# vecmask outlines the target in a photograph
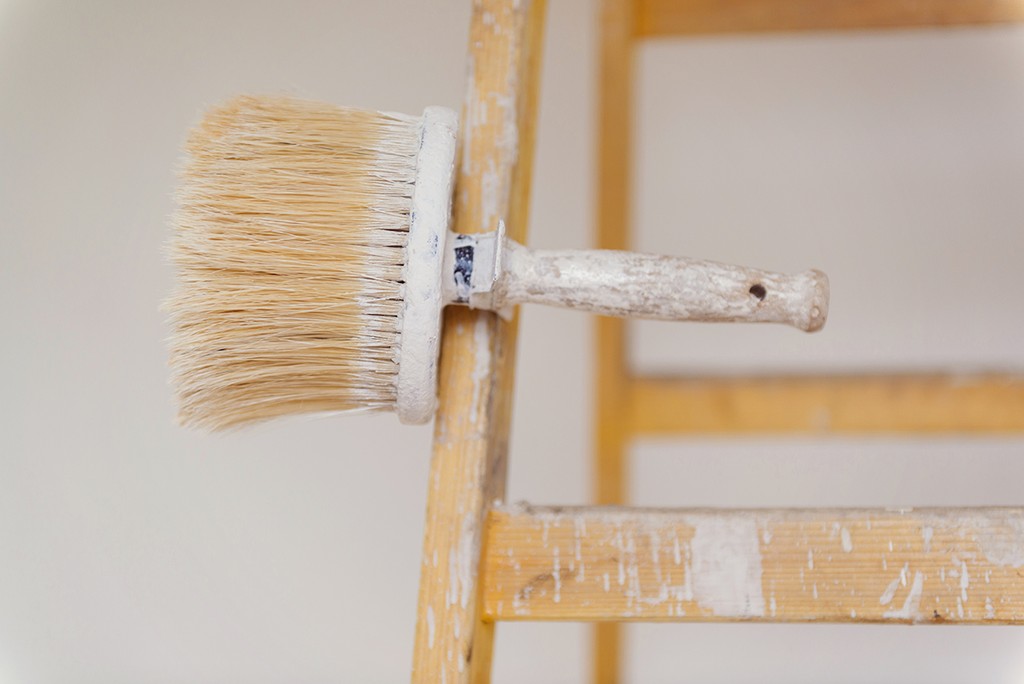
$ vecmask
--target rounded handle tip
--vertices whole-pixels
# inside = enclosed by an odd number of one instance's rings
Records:
[[[822,329],[826,322],[828,316],[830,297],[830,288],[828,276],[823,272],[815,269],[807,271],[802,275],[808,280],[808,299],[806,307],[806,319],[801,327],[808,332],[815,332]]]

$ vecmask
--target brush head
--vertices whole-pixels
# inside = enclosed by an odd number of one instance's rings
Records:
[[[171,252],[178,274],[177,288],[168,303],[173,329],[170,364],[183,424],[222,429],[293,413],[394,409],[397,403],[408,245],[423,127],[422,118],[340,107],[284,97],[240,97],[210,111],[187,139],[187,159],[181,172]]]

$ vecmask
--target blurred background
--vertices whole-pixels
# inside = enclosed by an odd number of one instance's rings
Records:
[[[431,429],[399,426],[393,415],[291,420],[212,438],[177,428],[166,376],[165,324],[158,307],[173,278],[162,253],[180,142],[205,107],[240,92],[284,92],[344,104],[417,113],[428,103],[459,107],[464,86],[469,0],[174,2],[0,0],[0,296],[4,313],[0,351],[0,682],[399,682],[410,670]],[[1024,367],[1024,191],[1024,26],[653,41],[637,53],[636,247],[789,271],[818,266],[832,276],[832,313],[826,330],[810,337],[788,329],[643,323],[632,326],[631,362],[639,369],[708,372]],[[685,506],[880,506],[1024,504],[1024,441],[1017,439],[743,439],[647,441],[632,449],[632,500],[638,504]],[[628,682],[1024,682],[1024,631],[1010,628],[690,624],[628,627]],[[591,480],[592,324],[586,315],[530,308],[523,316],[508,498],[558,504],[587,504]],[[549,4],[530,240],[541,247],[587,247],[593,239],[598,7],[589,0],[555,0]],[[499,624],[493,681],[588,682],[589,628],[582,624]]]

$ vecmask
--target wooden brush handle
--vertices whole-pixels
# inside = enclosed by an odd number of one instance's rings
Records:
[[[496,309],[522,303],[535,303],[581,310],[611,316],[674,320],[784,323],[806,331],[816,331],[823,326],[827,316],[829,300],[829,283],[824,273],[813,269],[794,276],[701,260],[604,250],[584,251],[552,251],[532,250],[511,241],[505,241],[492,306]]]

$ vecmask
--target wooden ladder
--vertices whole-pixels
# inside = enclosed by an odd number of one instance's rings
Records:
[[[1024,509],[848,510],[651,510],[617,507],[625,502],[626,449],[638,435],[817,431],[815,418],[823,408],[832,412],[832,432],[1024,431],[1024,383],[1004,377],[948,378],[940,376],[844,377],[694,380],[630,375],[626,363],[624,322],[597,319],[596,504],[589,508],[538,508],[504,504],[517,323],[489,313],[453,307],[445,312],[434,445],[430,470],[412,680],[421,684],[488,682],[497,620],[570,620],[599,622],[594,679],[610,684],[620,675],[617,622],[707,620],[1024,623]],[[1014,0],[932,0],[910,3],[874,0],[605,0],[602,15],[598,199],[598,247],[628,248],[628,228],[632,50],[637,41],[655,35],[938,25],[1024,20],[1024,5]],[[453,212],[456,232],[490,231],[502,219],[511,238],[525,242],[545,0],[474,0],[469,41],[469,81],[462,116],[462,144]],[[966,591],[960,581],[966,575],[986,583],[986,593]],[[882,558],[904,578],[893,585],[893,572],[882,572]],[[768,414],[745,407],[785,406]]]

